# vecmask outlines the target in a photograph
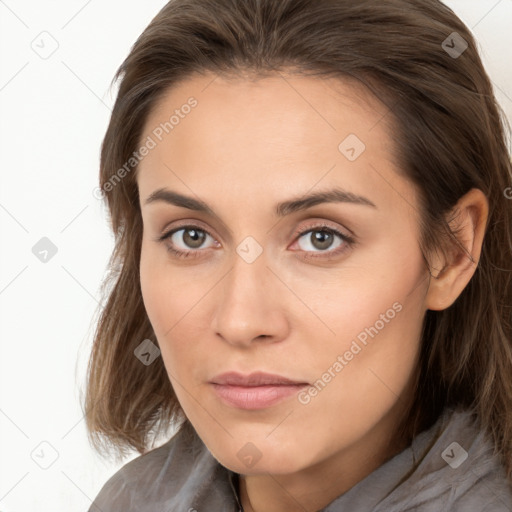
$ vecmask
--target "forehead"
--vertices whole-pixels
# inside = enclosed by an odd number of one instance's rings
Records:
[[[316,185],[343,184],[354,193],[379,187],[392,198],[392,190],[383,190],[394,182],[398,190],[405,186],[397,175],[391,124],[392,118],[386,106],[358,82],[331,78],[308,77],[279,73],[258,79],[238,77],[228,78],[213,74],[195,75],[167,90],[154,107],[146,121],[141,140],[153,139],[156,145],[140,163],[137,175],[141,201],[158,187],[168,186],[190,194],[190,188],[197,195],[207,197],[229,191],[230,195],[239,194],[240,201],[245,201],[248,193],[270,195],[272,189],[285,190],[292,195],[307,191]]]
[[[174,112],[181,118],[173,121],[172,135],[178,138],[183,129],[178,131],[176,122],[188,117],[193,120],[186,123],[193,124],[195,119],[200,118],[199,126],[194,125],[194,131],[203,125],[213,138],[220,130],[211,130],[211,121],[221,128],[220,121],[243,123],[245,127],[250,121],[254,135],[274,135],[284,129],[283,136],[295,134],[312,138],[319,129],[323,137],[328,130],[341,136],[346,128],[351,128],[362,137],[384,119],[389,109],[365,88],[361,83],[353,79],[303,76],[278,72],[266,77],[220,76],[212,73],[194,74],[166,90],[153,107],[145,123],[144,132],[148,134],[162,123],[168,122]],[[297,126],[298,121],[307,122],[312,129],[306,131],[304,125]],[[196,104],[191,110],[186,106],[194,99]],[[221,118],[211,118],[222,110]],[[236,138],[237,131],[229,135]],[[375,136],[383,134],[377,130]]]

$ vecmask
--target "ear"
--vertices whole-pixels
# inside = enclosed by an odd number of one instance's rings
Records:
[[[437,255],[431,262],[432,269],[442,269],[439,271],[433,270],[425,300],[426,309],[435,310],[443,310],[452,305],[472,278],[478,264],[487,223],[489,206],[486,196],[481,190],[473,188],[458,201],[451,213],[454,218],[450,223],[450,227],[459,231],[459,244],[453,239],[447,258]]]

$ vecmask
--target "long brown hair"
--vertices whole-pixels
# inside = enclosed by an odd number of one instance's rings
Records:
[[[136,179],[136,153],[148,113],[172,86],[196,73],[211,71],[222,76],[263,76],[287,69],[303,75],[358,80],[390,108],[387,116],[397,125],[393,136],[402,173],[416,185],[420,198],[421,248],[426,259],[436,250],[445,251],[451,243],[457,243],[456,233],[451,232],[446,217],[459,199],[472,188],[482,189],[489,201],[489,217],[481,255],[474,276],[454,303],[443,311],[427,311],[424,319],[419,367],[413,400],[400,432],[410,437],[434,422],[445,406],[452,405],[472,409],[482,428],[488,432],[512,480],[512,297],[511,274],[512,248],[512,168],[506,142],[511,130],[493,94],[492,84],[483,67],[474,38],[462,21],[439,0],[182,0],[171,0],[157,15],[135,43],[113,79],[120,86],[101,152],[100,180],[116,241],[103,287],[105,306],[99,310],[83,405],[89,439],[101,454],[106,450],[123,457],[128,447],[144,454],[158,435],[173,425],[188,426],[172,388],[161,357],[146,367],[133,353],[146,338],[158,344],[144,308],[139,279],[142,223]]]

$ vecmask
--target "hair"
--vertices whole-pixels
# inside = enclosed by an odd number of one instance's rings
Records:
[[[120,81],[117,97],[101,149],[99,180],[109,212],[115,244],[101,289],[105,303],[99,312],[88,368],[84,409],[89,440],[98,452],[108,451],[123,457],[128,448],[145,454],[156,435],[173,425],[190,428],[172,388],[161,357],[147,367],[134,356],[134,351],[146,338],[158,344],[142,300],[139,267],[143,227],[135,172],[118,173],[137,149],[149,113],[171,87],[200,73],[212,72],[222,77],[262,77],[286,70],[303,76],[330,77],[359,82],[388,107],[387,121],[394,123],[393,135],[400,172],[416,186],[419,196],[420,247],[426,261],[437,250],[446,254],[452,244],[461,244],[449,221],[458,200],[473,187],[482,190],[489,202],[489,214],[480,258],[471,280],[451,306],[441,311],[428,310],[423,320],[418,367],[411,400],[397,434],[408,439],[432,424],[447,406],[469,408],[492,440],[510,479],[512,475],[512,297],[511,274],[512,248],[512,200],[508,198],[512,179],[512,166],[506,141],[511,129],[494,95],[491,81],[485,71],[469,28],[446,6],[437,0],[196,0],[172,0],[166,4],[136,41],[111,82]],[[459,57],[447,54],[442,44],[455,31],[469,46]]]

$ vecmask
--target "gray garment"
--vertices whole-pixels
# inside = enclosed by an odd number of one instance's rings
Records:
[[[447,408],[432,427],[416,436],[410,446],[387,461],[365,478],[324,508],[322,512],[402,512],[406,511],[433,512],[512,512],[512,488],[489,439],[478,429],[469,412]],[[223,467],[210,453],[191,427],[179,432],[162,446],[132,460],[111,477],[103,486],[88,512],[242,512],[238,497],[238,475]]]

